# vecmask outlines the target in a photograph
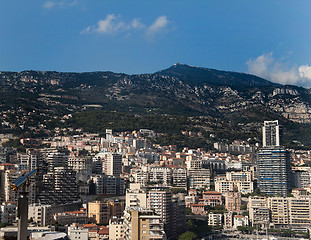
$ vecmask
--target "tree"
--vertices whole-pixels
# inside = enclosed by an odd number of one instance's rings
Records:
[[[79,150],[79,156],[88,156],[89,154],[89,152],[87,150],[83,149],[81,150]]]
[[[243,232],[244,234],[247,230],[247,227],[245,226],[239,226],[238,225],[237,230]]]
[[[197,238],[197,234],[196,234],[193,232],[186,232],[182,234],[181,234],[178,239],[179,240],[195,240]]]
[[[197,228],[197,226],[192,219],[189,219],[187,222],[187,227],[189,230],[193,230]]]
[[[186,215],[193,215],[192,211],[190,207],[186,207],[186,211],[185,209],[186,213]]]
[[[247,205],[245,204],[241,204],[240,209],[241,210],[246,210],[247,209]]]

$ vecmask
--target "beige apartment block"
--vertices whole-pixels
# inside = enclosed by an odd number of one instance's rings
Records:
[[[164,225],[160,216],[156,215],[153,210],[143,208],[134,207],[128,208],[124,211],[124,240],[158,240],[162,239],[167,240],[166,235],[164,231]]]
[[[248,200],[249,218],[252,225],[253,226],[259,226],[264,227],[266,223],[270,221],[270,215],[268,205],[268,200],[266,197],[260,196],[250,196]]]
[[[225,205],[226,209],[230,212],[236,212],[240,211],[241,203],[241,193],[239,192],[233,192],[229,191],[225,193]]]
[[[124,235],[123,218],[120,218],[114,217],[109,220],[109,240],[119,240],[124,239]]]
[[[288,225],[300,227],[308,227],[311,222],[311,199],[308,197],[280,197],[273,197],[268,199],[269,207],[271,214],[271,222],[276,226],[288,226]]]
[[[143,190],[139,189],[135,189],[131,190],[132,189],[127,189],[126,196],[126,207],[147,207],[147,195]]]
[[[238,191],[244,194],[252,193],[254,190],[254,186],[252,178],[252,172],[250,171],[241,171],[237,172],[233,171],[231,172],[227,172],[225,176],[216,177],[215,180],[215,190],[222,193],[229,191]]]
[[[106,224],[108,223],[110,218],[113,216],[121,217],[122,213],[124,209],[124,202],[108,201],[104,202],[100,201],[96,201],[92,202],[88,202],[88,217],[98,224]]]

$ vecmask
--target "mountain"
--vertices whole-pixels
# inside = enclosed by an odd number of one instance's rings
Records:
[[[156,74],[178,78],[179,79],[190,84],[193,83],[203,83],[215,86],[229,86],[234,88],[249,87],[257,87],[272,86],[270,85],[276,86],[280,86],[280,84],[273,83],[257,76],[243,73],[233,72],[220,71],[212,69],[191,66],[183,64],[177,63],[167,69],[157,72]]]
[[[175,64],[167,69],[151,74],[140,74],[130,75],[122,73],[104,72],[88,72],[82,73],[34,71],[12,72],[0,72],[0,109],[2,113],[0,117],[2,124],[0,130],[4,132],[19,129],[19,133],[40,124],[47,127],[52,127],[58,124],[54,120],[70,113],[75,113],[87,109],[98,107],[106,111],[114,111],[144,115],[158,114],[181,115],[189,117],[201,117],[209,121],[222,122],[218,127],[226,126],[230,128],[234,125],[242,132],[255,128],[257,132],[264,120],[270,120],[279,119],[290,131],[289,136],[300,140],[308,131],[311,121],[311,91],[301,87],[277,84],[253,75],[242,73],[222,71],[212,69],[195,67],[182,64]],[[306,133],[302,133],[296,129],[301,129]]]

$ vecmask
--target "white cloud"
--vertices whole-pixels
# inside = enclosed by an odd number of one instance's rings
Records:
[[[258,57],[254,59],[249,59],[247,62],[248,68],[248,72],[250,73],[269,80],[275,82],[283,84],[299,85],[300,86],[311,87],[311,67],[307,65],[304,65],[297,68],[297,66],[290,66],[289,64],[275,60],[272,52],[268,53],[265,53]]]
[[[45,8],[49,9],[54,7],[55,6],[55,2],[49,1],[48,1],[44,3],[43,8]]]
[[[140,29],[145,28],[145,25],[142,23],[141,23],[139,19],[135,18],[134,18],[130,24],[129,27],[135,29]]]
[[[146,33],[149,35],[152,35],[161,31],[166,28],[169,23],[169,22],[166,16],[161,16],[159,17],[158,17],[152,25],[148,27],[148,29]]]
[[[81,31],[80,33],[82,34],[86,34],[90,33],[91,29],[91,28],[89,25],[88,27]]]
[[[127,32],[132,30],[145,28],[145,24],[141,23],[139,19],[135,18],[132,21],[128,22],[124,22],[121,18],[120,16],[117,16],[113,14],[108,14],[105,19],[97,21],[97,25],[89,26],[80,33],[89,33],[94,32],[92,33],[107,34],[111,34],[121,32]]]
[[[61,1],[56,1],[56,0],[54,1],[47,1],[43,4],[43,8],[49,9],[56,8],[64,8],[71,7],[75,6],[78,2],[76,0],[72,1],[65,0]]]
[[[113,14],[108,14],[105,19],[99,20],[96,25],[89,26],[80,32],[82,34],[94,33],[106,35],[111,34],[123,33],[127,36],[130,36],[132,32],[137,31],[143,32],[148,36],[152,36],[157,33],[159,33],[166,28],[169,23],[166,16],[161,16],[156,19],[150,26],[146,26],[140,19],[136,18],[129,21],[124,21],[121,16],[117,16]]]
[[[305,65],[303,65],[299,67],[299,73],[300,77],[304,78],[311,79],[311,66]]]
[[[110,15],[107,15],[106,19],[103,20],[99,20],[97,24],[97,27],[94,28],[95,31],[99,33],[111,33],[118,30],[121,23],[114,23],[114,21],[116,18],[117,17],[113,14],[108,14]]]

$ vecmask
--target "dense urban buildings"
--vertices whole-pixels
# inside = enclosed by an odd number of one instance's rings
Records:
[[[70,239],[176,239],[187,231],[186,226],[193,224],[206,224],[212,229],[223,229],[230,232],[245,229],[257,229],[274,228],[280,230],[287,228],[305,230],[310,225],[311,213],[311,168],[305,164],[311,159],[311,151],[290,151],[282,146],[282,130],[277,121],[265,121],[263,128],[263,143],[261,147],[238,141],[228,145],[220,143],[215,144],[218,151],[208,151],[185,148],[178,151],[175,146],[166,146],[152,145],[149,139],[158,136],[154,131],[146,129],[130,132],[114,133],[108,128],[105,138],[96,134],[83,133],[70,136],[58,136],[44,141],[44,147],[29,149],[22,154],[11,148],[0,148],[1,163],[0,168],[0,217],[1,223],[16,223],[18,192],[12,191],[11,184],[18,177],[36,168],[39,170],[36,176],[30,179],[27,189],[29,193],[29,222],[38,227],[46,227],[52,224],[62,224],[68,226],[67,234]],[[28,140],[24,143],[30,144],[37,141]]]

